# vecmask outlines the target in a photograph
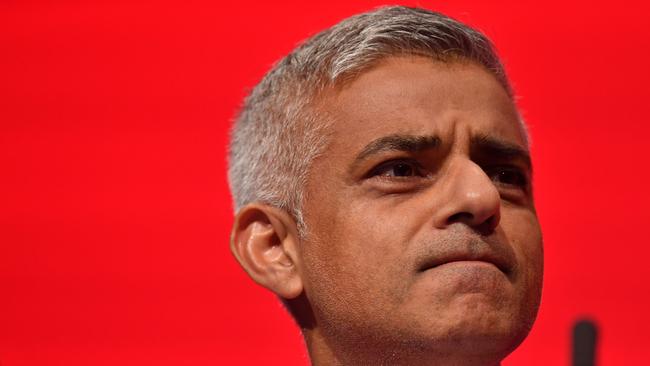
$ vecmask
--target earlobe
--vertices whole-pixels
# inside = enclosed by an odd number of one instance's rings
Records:
[[[231,235],[231,251],[240,264],[254,281],[272,291],[282,298],[291,299],[299,296],[302,292],[302,281],[298,269],[298,236],[295,222],[292,217],[282,210],[264,204],[249,204],[241,209],[236,216]]]

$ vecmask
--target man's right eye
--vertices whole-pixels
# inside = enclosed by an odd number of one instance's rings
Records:
[[[420,177],[424,177],[425,175],[421,166],[415,161],[396,160],[390,161],[381,164],[372,170],[368,176],[369,177],[399,178]]]

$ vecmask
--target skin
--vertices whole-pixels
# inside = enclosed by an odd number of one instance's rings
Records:
[[[440,62],[421,57],[389,57],[352,80],[325,93],[315,108],[332,121],[328,149],[313,162],[305,191],[304,215],[308,233],[306,239],[298,236],[293,220],[281,211],[257,204],[249,205],[238,214],[233,232],[232,251],[253,279],[285,298],[297,315],[314,365],[496,365],[524,339],[535,319],[541,293],[543,257],[541,233],[533,202],[527,142],[514,104],[498,81],[478,64],[461,61]]]

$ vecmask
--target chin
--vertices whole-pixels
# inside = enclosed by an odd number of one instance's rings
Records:
[[[459,347],[467,353],[474,353],[478,356],[483,355],[490,355],[496,360],[503,359],[519,345],[527,336],[534,320],[534,314],[523,314],[515,307],[492,302],[480,294],[468,294],[454,302],[453,306],[439,312],[431,312],[426,319],[422,319],[413,329],[419,328],[420,335],[414,337],[420,339],[420,345],[427,345],[431,352],[440,353],[451,353],[458,352]]]

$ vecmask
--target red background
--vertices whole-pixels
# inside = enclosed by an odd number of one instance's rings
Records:
[[[232,213],[224,169],[228,125],[242,98],[272,64],[301,40],[349,15],[380,5],[379,1],[276,2],[142,1],[2,1],[0,5],[0,365],[181,365],[233,364],[305,365],[307,361],[298,332],[273,296],[252,283],[238,267],[227,249]],[[512,78],[532,134],[537,204],[545,235],[546,267],[543,301],[536,327],[525,342],[503,365],[569,365],[571,321],[584,314],[597,320],[601,327],[600,365],[641,365],[650,355],[649,275],[647,153],[650,40],[646,9],[641,1],[609,3],[554,1],[525,5],[517,1],[403,2],[443,11],[486,32],[497,44]]]

